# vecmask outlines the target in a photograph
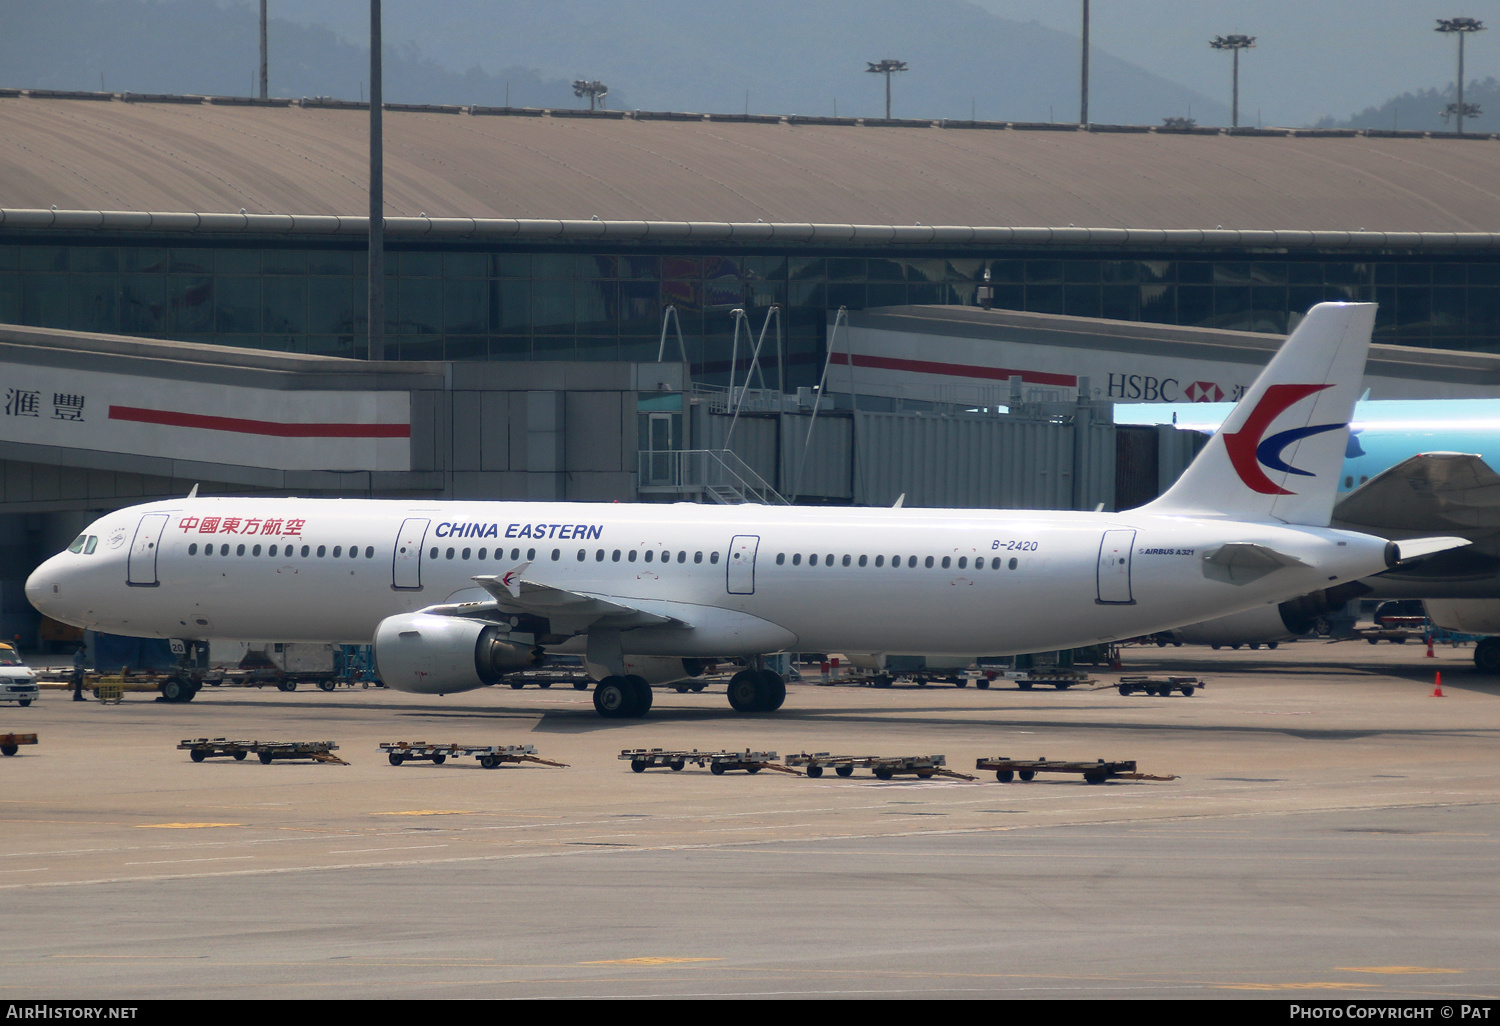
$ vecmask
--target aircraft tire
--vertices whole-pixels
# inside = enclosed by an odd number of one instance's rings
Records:
[[[626,718],[633,703],[630,688],[625,682],[625,678],[611,675],[599,681],[594,690],[593,701],[596,710],[602,717],[614,719]]]
[[[755,671],[746,669],[738,672],[731,678],[727,691],[730,705],[735,711],[745,713],[760,711],[759,702],[763,689],[758,683]]]
[[[780,708],[784,702],[786,695],[786,687],[783,678],[773,671],[763,670],[759,672],[759,684],[764,686],[758,686],[757,691],[759,699],[759,711],[771,712]]]
[[[1476,668],[1482,673],[1493,674],[1500,673],[1500,638],[1494,637],[1487,637],[1476,644],[1473,657]]]
[[[634,719],[643,716],[651,709],[653,701],[653,692],[649,683],[646,679],[637,675],[629,675],[623,679],[632,691],[632,701],[631,710],[627,715]]]

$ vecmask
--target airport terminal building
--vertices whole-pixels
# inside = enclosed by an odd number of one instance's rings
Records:
[[[1101,387],[1043,396],[1010,389],[995,403],[951,389],[841,386],[837,366],[888,309],[903,308],[913,350],[955,333],[1002,342],[1068,337],[1068,346],[1218,354],[1226,363],[1263,361],[1265,349],[1242,333],[1286,333],[1319,300],[1377,301],[1387,380],[1422,379],[1424,396],[1500,390],[1500,223],[1500,136],[1393,132],[1150,128],[387,105],[385,120],[386,316],[384,361],[349,365],[366,357],[367,107],[352,102],[0,91],[0,324],[9,380],[0,440],[0,618],[14,634],[17,580],[96,511],[187,491],[512,498],[887,503],[904,493],[910,505],[1118,506],[1145,497],[1192,453],[1167,429],[1122,442],[1109,417]],[[249,421],[258,407],[398,433],[382,447],[236,448],[189,436],[215,414]],[[68,444],[70,372],[98,385],[89,414],[134,393],[159,395],[157,433],[98,428],[92,442]],[[957,329],[944,311],[986,301],[994,322]],[[13,411],[31,402],[52,433],[28,434]],[[238,413],[213,408],[234,387],[248,399]]]

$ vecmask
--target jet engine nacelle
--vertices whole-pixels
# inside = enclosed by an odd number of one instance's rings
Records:
[[[1269,644],[1291,639],[1307,633],[1312,627],[1311,621],[1299,615],[1292,602],[1279,605],[1270,605],[1182,627],[1170,632],[1174,639],[1191,644],[1207,644],[1215,646],[1229,646]]]
[[[374,639],[374,654],[378,673],[386,685],[397,690],[425,694],[444,694],[469,690],[497,683],[504,675],[539,665],[543,654],[539,647],[514,643],[495,625],[461,617],[416,613],[388,617],[377,626]]]
[[[626,655],[624,659],[626,674],[640,676],[650,684],[665,684],[702,675],[711,664],[703,659]],[[609,675],[609,669],[602,665],[585,661],[585,668],[593,680],[598,681]]]

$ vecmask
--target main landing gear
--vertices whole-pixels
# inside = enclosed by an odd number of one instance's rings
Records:
[[[602,679],[595,687],[593,700],[596,711],[605,718],[637,718],[643,716],[651,707],[653,694],[649,684],[644,678],[637,675],[616,676],[612,675]]]
[[[781,676],[772,671],[761,669],[746,669],[734,674],[728,686],[728,696],[731,706],[738,712],[770,712],[780,708],[786,698],[786,686]]]

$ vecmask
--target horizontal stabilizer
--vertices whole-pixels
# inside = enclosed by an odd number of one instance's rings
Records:
[[[1304,561],[1295,556],[1277,551],[1263,544],[1246,542],[1229,542],[1209,551],[1203,557],[1203,571],[1205,577],[1239,585],[1247,584],[1285,567],[1306,565]]]
[[[1468,539],[1456,537],[1426,537],[1418,538],[1404,539],[1396,543],[1395,565],[1402,565],[1438,553],[1470,545],[1472,543]]]
[[[1334,510],[1333,522],[1336,526],[1391,537],[1407,532],[1451,531],[1469,534],[1500,529],[1500,476],[1477,455],[1438,452],[1415,455],[1380,473],[1339,501]]]

